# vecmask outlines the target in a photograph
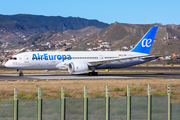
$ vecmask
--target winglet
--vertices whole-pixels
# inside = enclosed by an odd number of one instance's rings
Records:
[[[158,28],[158,26],[155,26],[151,28],[142,38],[137,44],[131,51],[132,52],[137,52],[142,53],[149,54],[154,40],[154,38],[156,34],[156,32]]]

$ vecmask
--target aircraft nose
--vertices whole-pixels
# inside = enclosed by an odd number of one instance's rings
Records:
[[[9,67],[9,63],[8,60],[5,64],[5,67]]]

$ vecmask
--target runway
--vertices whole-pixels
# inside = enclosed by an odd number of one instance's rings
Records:
[[[24,74],[24,76],[18,76],[18,74],[0,74],[0,81],[9,80],[36,80],[34,79],[39,80],[78,80],[95,79],[136,79],[153,78],[157,78],[174,79],[180,79],[180,73],[119,73],[117,74],[111,73],[105,74],[107,73],[99,73],[99,75],[97,76],[89,76],[86,74],[82,75],[78,75],[60,74]]]
[[[87,74],[81,75],[77,75],[63,74],[65,73],[59,74],[24,74],[24,76],[20,76],[17,74],[0,74],[0,81],[9,80],[13,80],[11,81],[18,80],[53,80],[78,80],[95,79],[135,79],[152,78],[157,78],[174,79],[180,79],[180,73],[173,73],[175,72],[169,73],[171,72],[165,73],[144,73],[140,73],[136,72],[138,73],[99,73],[99,75],[97,76],[90,76]],[[180,67],[130,67],[126,68],[122,68],[121,70],[156,70],[180,70]],[[8,68],[2,67],[0,67],[1,70],[4,70]]]
[[[93,79],[127,79],[140,78],[144,78],[142,77],[133,77],[126,75],[128,76],[121,76],[116,74],[112,75],[114,74],[103,74],[103,73],[96,76],[90,76],[86,74],[82,75],[77,75],[61,74],[24,74],[24,76],[18,76],[18,74],[0,74],[0,81],[5,80],[36,80],[34,79],[39,80],[75,80],[80,79],[78,80]],[[146,78],[148,77],[143,77]]]

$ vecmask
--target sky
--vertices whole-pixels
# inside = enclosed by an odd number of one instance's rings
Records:
[[[135,24],[143,24],[162,23],[163,25],[170,24],[180,24],[180,0],[0,0],[0,14],[4,15],[25,14],[41,15],[50,16],[57,16],[68,17],[70,16],[75,17],[79,17],[89,19],[95,19],[105,23],[109,23],[110,24],[115,22]]]

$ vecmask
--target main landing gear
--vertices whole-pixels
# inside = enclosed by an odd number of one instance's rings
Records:
[[[19,72],[19,76],[23,76],[23,71],[18,69],[17,71]]]
[[[98,74],[98,72],[95,72],[95,67],[91,67],[90,70],[93,72],[89,72],[88,75],[91,76],[97,76]]]
[[[88,75],[91,76],[97,76],[98,74],[98,72],[89,72]]]

